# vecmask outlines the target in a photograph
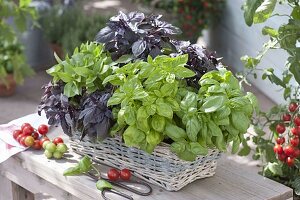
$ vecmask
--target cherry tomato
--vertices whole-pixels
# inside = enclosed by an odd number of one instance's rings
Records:
[[[287,113],[285,114],[283,114],[282,119],[284,121],[290,121],[291,119],[291,115]]]
[[[295,137],[291,139],[290,142],[292,146],[297,147],[299,144],[299,138],[297,137]]]
[[[21,138],[25,135],[21,134],[17,137],[17,139],[16,140],[20,143]]]
[[[42,147],[40,143],[40,140],[35,140],[33,145],[32,146],[33,149],[38,150],[42,149]]]
[[[43,146],[43,143],[46,141],[50,141],[48,137],[43,137],[40,141],[40,145]]]
[[[123,180],[130,180],[131,176],[131,174],[130,170],[125,168],[126,169],[122,169],[120,172],[120,178]]]
[[[287,158],[286,154],[282,153],[283,154],[278,154],[278,159],[283,162],[287,161],[286,160],[286,156]]]
[[[291,133],[296,136],[299,134],[298,129],[298,127],[294,127],[291,129]]]
[[[27,136],[22,136],[20,140],[20,144],[25,147],[27,147],[26,143],[25,145],[25,140]]]
[[[29,147],[31,147],[34,143],[35,140],[34,139],[32,136],[26,136],[25,140],[24,141],[25,145]]]
[[[276,154],[282,154],[283,153],[283,149],[281,145],[277,144],[278,145],[275,145],[273,149]]]
[[[294,103],[290,103],[289,108],[290,113],[291,112],[295,112],[298,106],[297,103],[293,102]]]
[[[297,158],[300,156],[300,150],[298,149],[297,148],[294,152],[294,157]]]
[[[284,153],[288,156],[293,156],[294,154],[294,148],[291,146],[289,145],[284,148]]]
[[[49,130],[47,125],[43,124],[38,127],[38,132],[42,135],[46,135],[48,133],[48,129]]]
[[[16,139],[17,139],[18,136],[22,134],[22,131],[20,130],[16,130],[14,131],[13,132],[13,138]]]
[[[39,134],[35,131],[32,133],[32,137],[36,140],[39,138]]]
[[[279,137],[276,139],[276,143],[281,145],[285,142],[285,138],[283,137]]]
[[[287,157],[286,161],[287,165],[291,167],[294,166],[295,160],[295,159],[291,157]]]
[[[25,128],[23,130],[23,134],[27,136],[31,136],[31,135],[34,131],[33,127],[29,126],[25,126]]]
[[[23,123],[21,127],[22,132],[26,126],[30,126],[30,127],[32,126],[28,123]]]
[[[297,126],[300,126],[300,117],[298,116],[296,117],[295,117],[293,121],[295,122],[293,123]]]
[[[284,133],[286,129],[284,124],[280,123],[281,124],[277,124],[276,128],[276,132],[280,134]]]
[[[54,139],[53,142],[55,145],[56,145],[60,143],[64,143],[63,139],[60,137],[58,137]]]
[[[108,175],[108,179],[112,181],[114,181],[118,180],[120,175],[119,171],[113,168],[109,170],[107,174]]]

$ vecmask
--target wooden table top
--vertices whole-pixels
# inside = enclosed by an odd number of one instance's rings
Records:
[[[292,197],[292,189],[262,176],[253,171],[249,170],[233,160],[228,159],[227,155],[224,155],[218,162],[216,173],[213,177],[198,180],[188,185],[178,192],[169,192],[151,184],[153,191],[152,195],[145,197],[133,194],[127,191],[121,190],[130,195],[135,199],[156,200],[163,199],[182,200],[180,199],[219,200],[243,200],[270,199],[274,200],[287,199]],[[47,192],[54,197],[58,199],[79,199],[88,200],[101,199],[101,192],[97,190],[94,180],[86,176],[65,177],[62,175],[64,170],[74,165],[81,157],[73,152],[67,154],[65,159],[59,160],[50,160],[45,157],[42,151],[27,150],[12,157],[0,165],[0,173],[12,180],[19,181],[21,185],[27,183],[29,188],[32,188],[33,192]],[[50,130],[49,137],[53,138],[57,135],[63,135],[63,138],[68,145],[68,138],[65,136],[60,128]],[[21,124],[24,122],[31,122],[27,116],[14,121],[15,124]],[[107,166],[99,166],[101,171],[106,172]]]

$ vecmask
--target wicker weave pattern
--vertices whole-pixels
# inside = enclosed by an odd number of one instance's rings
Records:
[[[175,154],[170,151],[168,144],[164,143],[156,148],[151,155],[139,149],[126,147],[120,138],[107,138],[101,143],[92,143],[88,141],[79,141],[79,136],[76,135],[71,138],[71,148],[77,153],[83,155],[89,155],[96,162],[120,169],[123,168],[128,168],[133,172],[135,176],[153,184],[157,185],[169,191],[176,191],[190,183],[198,179],[209,177],[214,175],[217,163],[217,160],[220,156],[220,151],[213,149],[205,156],[198,156],[195,161],[191,162],[180,160]]]

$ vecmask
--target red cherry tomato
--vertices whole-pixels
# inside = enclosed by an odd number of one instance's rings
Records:
[[[27,136],[22,136],[20,140],[20,144],[25,147],[27,147],[26,143],[25,145],[25,140]]]
[[[293,121],[295,122],[293,123],[297,126],[300,126],[300,117],[298,116],[296,117],[295,117]]]
[[[284,148],[284,153],[288,156],[293,156],[294,154],[294,148],[291,146],[289,145]]]
[[[287,157],[283,152],[282,154],[278,154],[278,159],[283,162],[287,161],[286,160],[286,156]]]
[[[40,144],[40,140],[35,140],[33,145],[32,146],[33,149],[38,150],[42,149],[42,145]]]
[[[277,144],[278,145],[275,145],[273,149],[276,154],[282,154],[283,153],[283,149],[281,145]]]
[[[30,126],[30,127],[32,126],[28,123],[23,123],[21,127],[22,132],[26,126]]]
[[[29,126],[25,126],[25,128],[23,130],[23,134],[27,136],[31,136],[31,135],[34,131],[33,127]]]
[[[276,132],[280,134],[284,133],[286,129],[284,124],[280,123],[281,124],[277,124],[276,128]]]
[[[125,168],[126,169],[122,169],[120,172],[120,178],[123,180],[130,180],[131,176],[131,174],[130,170]]]
[[[47,125],[43,124],[38,127],[38,132],[42,135],[46,135],[48,133],[48,129],[49,130]]]
[[[293,102],[294,103],[290,103],[289,108],[290,113],[291,112],[295,112],[298,106],[297,103]]]
[[[297,131],[299,131],[298,127],[294,127],[292,128],[291,129],[291,133],[296,136],[300,133]]]
[[[21,138],[25,135],[21,134],[17,137],[17,139],[16,140],[20,143]]]
[[[114,181],[118,180],[120,175],[119,171],[113,168],[109,170],[107,174],[108,175],[108,179],[112,181]]]
[[[35,131],[32,133],[32,137],[36,140],[39,138],[39,134]]]
[[[287,113],[285,114],[283,114],[282,119],[284,121],[290,121],[291,119],[291,115]]]
[[[300,156],[300,150],[298,149],[297,148],[294,152],[294,157],[297,158]]]
[[[291,167],[294,166],[295,160],[295,159],[291,157],[287,157],[286,161],[287,165]]]
[[[16,139],[17,139],[18,136],[22,134],[22,131],[20,130],[16,130],[14,131],[13,132],[13,138]]]
[[[47,137],[43,137],[40,141],[40,145],[43,146],[43,144],[45,141],[49,141],[51,140]]]
[[[297,137],[295,137],[291,139],[290,142],[292,146],[297,147],[299,144],[299,138]]]
[[[55,145],[56,145],[60,143],[64,143],[63,139],[60,137],[58,137],[54,139],[53,142]]]
[[[283,137],[279,137],[276,139],[276,143],[281,145],[285,142],[285,138]]]

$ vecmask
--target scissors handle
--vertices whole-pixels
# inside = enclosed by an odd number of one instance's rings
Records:
[[[102,190],[101,194],[104,200],[109,200],[108,196],[107,198],[106,195],[108,193],[112,193],[125,198],[129,200],[134,200],[132,197],[126,194],[116,190],[112,189],[105,189],[103,190]]]
[[[122,188],[132,192],[139,195],[143,196],[147,196],[151,194],[152,192],[152,188],[149,184],[142,182],[137,181],[123,182],[124,181],[116,182],[112,182],[111,180],[111,183]],[[143,192],[137,189],[132,188],[134,187],[130,187],[125,183],[134,184],[141,185],[146,187],[148,190],[149,191]]]

